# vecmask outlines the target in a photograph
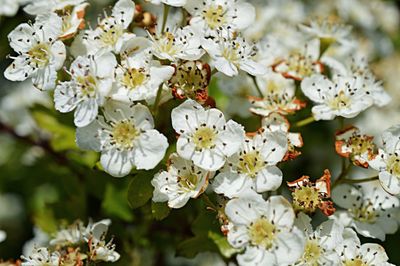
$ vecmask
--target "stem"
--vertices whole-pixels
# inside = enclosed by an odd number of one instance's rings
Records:
[[[332,187],[334,187],[343,182],[341,181],[344,180],[347,175],[349,172],[352,166],[351,162],[350,164],[346,166],[346,160],[347,159],[343,158],[342,163],[342,170],[338,177],[336,179]]]
[[[302,127],[312,123],[316,121],[314,117],[312,116],[309,117],[300,121],[295,124],[295,127]]]
[[[250,75],[252,79],[257,91],[262,99],[263,97],[264,99],[264,96],[258,84],[255,76]]]
[[[169,13],[170,6],[165,4],[164,5],[163,18],[161,32],[163,34],[165,30],[166,25]]]
[[[208,209],[215,211],[219,210],[218,209],[218,208],[209,198],[204,192],[201,196],[203,200],[206,204]]]
[[[157,112],[159,103],[161,99],[162,90],[163,88],[163,84],[161,84],[158,89],[155,101],[153,105],[153,112],[155,113]]]

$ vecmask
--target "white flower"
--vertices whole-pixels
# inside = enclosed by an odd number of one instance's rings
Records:
[[[172,30],[167,29],[164,33],[151,35],[150,36],[152,43],[152,50],[155,56],[160,59],[164,59],[172,61],[178,61],[179,59],[192,61],[200,59],[203,55],[204,51],[201,47],[201,40],[199,34],[193,26],[188,25],[182,28],[175,28]]]
[[[22,256],[21,257],[23,260],[21,266],[59,266],[61,262],[60,253],[56,252],[51,253],[48,249],[42,247],[40,248],[35,248],[32,252],[28,257]]]
[[[343,242],[343,234],[344,226],[333,220],[329,220],[322,223],[314,230],[311,224],[311,218],[300,211],[295,221],[295,225],[306,233],[307,238],[303,255],[294,265],[300,265],[304,266],[315,265],[321,265],[332,266],[339,265],[341,260],[336,250],[337,246]]]
[[[312,109],[313,114],[316,120],[332,120],[337,116],[341,116],[347,118],[352,118],[358,115],[362,111],[370,107],[372,103],[371,101],[362,90],[362,79],[357,76],[351,77],[335,76],[332,81],[322,75],[317,74],[304,79],[301,84],[301,88],[304,94],[316,104]]]
[[[327,19],[311,20],[309,25],[300,25],[300,29],[305,33],[313,37],[319,38],[323,45],[328,45],[337,42],[341,43],[342,41],[346,41],[349,36],[351,31],[351,27],[336,22],[332,20]]]
[[[320,48],[320,43],[318,39],[315,39],[304,44],[300,49],[297,47],[290,50],[281,58],[275,58],[275,63],[273,66],[274,71],[282,74],[286,78],[291,78],[299,81],[316,73],[321,73],[323,70],[323,65],[319,62]],[[268,58],[263,60],[271,62],[271,59]],[[279,56],[282,52],[278,53]]]
[[[199,31],[207,34],[211,31],[229,27],[234,30],[241,30],[247,28],[255,20],[255,9],[251,4],[241,1],[234,0],[230,1],[222,0],[206,0],[202,1],[196,0],[187,0],[187,4],[183,7],[190,13],[191,17],[190,24],[199,29]]]
[[[213,173],[202,169],[194,165],[193,162],[183,159],[176,154],[172,154],[169,161],[168,170],[156,174],[151,182],[155,189],[153,193],[153,202],[163,202],[168,201],[168,206],[171,208],[181,208],[187,203],[190,198],[196,198],[204,192],[208,185],[208,181],[213,175]]]
[[[85,229],[83,222],[79,221],[76,221],[76,222],[66,228],[57,231],[53,238],[50,240],[49,244],[55,246],[66,246],[71,245],[80,244],[80,242],[84,240],[83,237],[83,233]]]
[[[125,58],[121,65],[117,67],[115,74],[115,80],[111,97],[113,99],[129,103],[129,102],[142,100],[151,101],[155,99],[158,89],[162,83],[170,79],[174,72],[174,68],[170,66],[162,66],[159,61],[153,60],[151,50],[146,50],[144,51],[129,57]]]
[[[0,0],[0,15],[2,16],[6,16],[11,17],[16,15],[21,4],[23,4],[27,1],[25,0]]]
[[[263,75],[267,73],[267,68],[260,64],[254,61],[254,56],[256,55],[257,49],[255,45],[249,43],[243,38],[239,36],[233,36],[233,33],[227,31],[224,33],[220,32],[214,36],[210,36],[205,38],[202,44],[203,47],[211,57],[211,64],[214,65],[217,70],[228,76],[235,76],[239,74],[239,69],[244,71],[254,76]]]
[[[199,104],[192,100],[187,100],[172,111],[171,115],[172,119],[172,125],[176,132],[180,135],[177,141],[177,152],[182,158],[193,161],[195,165],[209,171],[215,171],[222,167],[225,162],[227,156],[230,156],[237,152],[244,138],[244,131],[242,126],[231,120],[226,122],[223,113],[217,109],[210,109],[206,110]]]
[[[388,195],[380,186],[380,185],[374,182],[369,182],[369,183],[358,188],[347,184],[343,184],[335,187],[332,193],[332,198],[335,203],[347,211],[336,211],[335,216],[343,225],[353,227],[358,233],[366,237],[377,238],[384,241],[386,234],[392,234],[397,231],[398,225],[396,214],[399,210],[399,199],[393,196]]]
[[[19,55],[10,57],[15,60],[6,70],[4,74],[7,79],[14,81],[23,81],[31,77],[35,86],[41,90],[48,90],[54,88],[57,77],[57,72],[63,65],[66,55],[66,50],[64,44],[57,39],[61,33],[62,27],[62,19],[53,13],[41,15],[36,18],[35,24],[31,25],[25,23],[18,26],[8,36],[10,45]]]
[[[388,257],[383,247],[378,244],[372,243],[366,243],[361,245],[361,243],[356,233],[350,228],[346,228],[343,235],[344,239],[341,245],[338,246],[337,250],[340,255],[341,259],[341,265],[348,266],[346,265],[381,266],[393,266],[395,265],[388,262]]]
[[[141,104],[132,105],[116,102],[108,102],[104,107],[104,116],[98,116],[98,119],[87,126],[77,129],[77,144],[82,148],[101,152],[100,162],[105,171],[116,177],[120,177],[128,175],[133,168],[149,170],[153,168],[161,161],[165,154],[168,144],[166,137],[154,129],[154,122],[150,112],[147,107]]]
[[[283,174],[276,164],[282,160],[286,153],[287,149],[287,140],[285,132],[277,132],[272,133],[268,132],[257,134],[251,138],[246,137],[239,151],[227,159],[226,167],[215,178],[213,182],[213,188],[216,193],[223,194],[230,198],[239,196],[248,189],[252,189],[258,193],[262,193],[268,191],[273,191],[279,188],[282,182],[282,178]]]
[[[31,15],[36,15],[48,13],[59,10],[61,10],[69,6],[75,6],[80,4],[84,2],[86,0],[50,0],[52,1],[44,0],[35,0],[30,2],[23,10]]]
[[[96,53],[98,50],[103,49],[107,51],[113,51],[118,53],[125,41],[134,35],[130,33],[125,32],[132,21],[135,11],[135,3],[131,0],[119,0],[115,5],[112,10],[112,14],[101,21],[96,29],[92,30],[87,30],[83,38],[83,42],[86,47],[88,53],[91,54]]]
[[[91,260],[96,261],[114,262],[120,259],[120,254],[115,251],[115,244],[112,243],[112,239],[108,242],[105,241],[105,239],[108,229],[109,224],[101,222],[97,222],[92,227],[87,241],[89,246],[89,256]]]
[[[384,149],[379,149],[379,153],[373,160],[369,161],[370,166],[375,170],[379,171],[379,179],[382,186],[387,192],[393,195],[400,194],[400,125],[396,125],[383,132],[382,137]]]
[[[87,126],[89,124],[95,119],[98,113],[98,107],[103,105],[105,99],[112,87],[114,69],[117,64],[115,56],[111,53],[103,53],[105,54],[91,55],[84,57],[79,56],[71,65],[70,70],[71,80],[60,83],[56,88],[54,94],[55,108],[59,111],[65,113],[75,110],[74,117],[75,115],[74,122],[76,126],[81,127]]]
[[[260,89],[262,94],[263,94],[261,98],[257,97],[248,97],[253,106],[250,110],[255,114],[263,116],[267,116],[271,113],[276,112],[286,115],[294,112],[304,107],[304,103],[299,100],[295,98],[295,85],[293,80],[284,78],[282,75],[270,71],[265,75],[256,77],[256,81]]]
[[[62,15],[63,25],[62,29],[62,33],[60,37],[60,39],[69,39],[75,36],[78,31],[79,30],[84,28],[85,26],[85,20],[84,18],[85,14],[85,10],[89,5],[88,3],[84,3],[73,7],[72,12],[68,12]]]
[[[299,259],[303,252],[305,239],[300,229],[294,227],[295,214],[289,202],[281,196],[272,196],[266,202],[260,198],[248,199],[240,198],[230,200],[225,207],[225,211],[230,221],[229,225],[228,242],[235,248],[245,248],[244,253],[237,255],[237,260],[239,265],[247,265],[251,266],[258,265],[287,265],[293,263]]]

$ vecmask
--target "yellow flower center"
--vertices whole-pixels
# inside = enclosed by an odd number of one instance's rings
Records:
[[[365,153],[374,148],[374,145],[371,138],[367,138],[369,137],[364,135],[362,136],[356,135],[358,136],[354,136],[350,137],[349,142],[351,146],[352,152],[352,153],[356,155],[360,155]]]
[[[207,69],[201,69],[193,62],[188,62],[176,68],[176,72],[171,79],[171,86],[177,89],[182,90],[187,97],[194,98],[196,91],[201,90],[208,86]]]
[[[389,172],[391,174],[399,178],[400,178],[400,157],[399,157],[395,155],[390,155],[387,161],[387,169]]]
[[[28,54],[30,57],[32,63],[41,68],[48,65],[50,58],[50,49],[48,45],[44,43],[40,43],[36,45],[29,50]]]
[[[275,239],[275,235],[277,231],[276,227],[270,221],[265,218],[260,218],[251,224],[248,232],[250,237],[250,241],[252,245],[257,246],[261,246],[265,248],[266,249],[270,249],[273,245],[273,243]]]
[[[371,204],[367,204],[367,205],[352,209],[352,210],[349,211],[353,214],[354,218],[355,219],[361,222],[367,223],[371,223],[371,224],[375,222],[377,217],[373,207]]]
[[[197,129],[193,136],[193,141],[195,145],[197,150],[208,149],[213,148],[215,144],[214,143],[215,140],[217,135],[216,134],[211,128],[207,127],[202,127],[198,129]]]
[[[168,32],[166,32],[163,37],[162,42],[161,40],[158,49],[159,47],[160,52],[165,53],[172,56],[173,54],[174,56],[177,52],[177,48],[175,44],[175,37],[172,33]]]
[[[239,44],[237,43],[235,47],[228,47],[224,48],[224,50],[222,54],[222,56],[230,62],[234,64],[238,61],[239,57],[237,50],[239,48]]]
[[[303,187],[296,188],[292,193],[293,201],[293,205],[295,209],[295,210],[299,210],[311,213],[315,212],[317,208],[318,208],[321,202],[321,199],[317,188],[308,186],[301,186]]]
[[[225,12],[223,6],[219,5],[212,5],[204,12],[203,17],[210,29],[214,30],[219,28],[222,26],[226,23]]]
[[[178,177],[178,182],[181,188],[182,188],[187,191],[191,191],[195,189],[198,182],[198,176],[192,173],[188,173],[187,175],[181,176]]]
[[[241,173],[245,173],[253,178],[256,177],[259,171],[264,168],[265,164],[265,163],[262,159],[258,151],[250,151],[252,152],[243,153],[243,155],[239,158],[238,171]]]
[[[364,263],[361,259],[357,258],[353,260],[347,260],[343,262],[343,265],[346,266],[368,266],[368,264]]]
[[[292,53],[288,60],[286,62],[288,68],[288,72],[293,72],[295,73],[302,78],[310,76],[314,73],[314,66],[312,61],[300,53],[296,52]]]
[[[144,69],[140,69],[132,68],[131,69],[127,69],[124,74],[121,81],[122,84],[129,89],[134,89],[140,86],[146,81],[147,77],[147,76]]]
[[[131,124],[125,121],[122,121],[117,123],[114,127],[111,135],[112,135],[113,140],[117,146],[126,149],[130,149],[134,147],[134,141],[140,134],[140,132]]]
[[[77,79],[77,81],[80,85],[82,94],[87,97],[91,97],[95,96],[96,92],[96,80],[93,76],[89,75],[87,76],[79,76]]]
[[[318,263],[319,257],[320,257],[322,252],[318,242],[317,240],[309,240],[311,239],[307,240],[304,253],[302,259],[302,261],[307,263],[307,265],[312,266],[317,266],[320,264]]]
[[[350,103],[350,98],[343,92],[345,91],[340,91],[333,99],[329,101],[328,105],[334,110],[339,110],[345,107],[347,107]]]
[[[118,25],[114,25],[113,27],[102,27],[103,32],[102,32],[100,36],[99,36],[102,43],[106,46],[113,46],[117,43],[118,39],[122,36],[124,31],[122,27]]]

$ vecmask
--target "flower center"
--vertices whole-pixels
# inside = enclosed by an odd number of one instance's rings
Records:
[[[343,265],[346,266],[367,266],[369,265],[365,263],[359,258],[358,258],[351,260],[347,260],[343,262]]]
[[[194,98],[197,91],[204,89],[208,86],[208,71],[200,65],[199,67],[195,62],[187,62],[177,68],[175,74],[171,79],[170,83],[173,88],[182,90],[183,94],[190,98]]]
[[[371,138],[365,135],[360,136],[358,135],[350,137],[349,141],[352,151],[353,154],[357,155],[361,155],[369,151],[374,148],[374,145]]]
[[[245,173],[253,178],[257,176],[258,172],[264,168],[265,164],[265,163],[262,159],[258,151],[250,151],[252,152],[243,153],[239,159],[238,170],[238,172],[243,173]]]
[[[230,62],[235,64],[235,62],[237,62],[239,58],[237,50],[239,46],[239,44],[237,44],[233,47],[228,47],[224,48],[222,55],[222,56]]]
[[[86,97],[94,97],[96,93],[96,80],[93,76],[89,75],[87,76],[81,76],[77,77],[77,81],[80,85],[82,95]]]
[[[28,55],[30,56],[31,62],[32,63],[41,68],[48,65],[50,58],[50,49],[48,45],[44,43],[39,43],[29,50]]]
[[[185,190],[187,191],[191,191],[195,189],[198,182],[198,176],[192,173],[188,173],[188,174],[181,176],[178,177],[178,182],[180,187]]]
[[[390,155],[387,161],[387,169],[389,173],[399,178],[400,178],[400,159],[398,156],[394,155]]]
[[[310,240],[311,239],[307,240],[304,253],[302,259],[305,262],[307,262],[307,265],[312,266],[317,266],[319,265],[318,260],[322,253],[322,251],[317,240],[312,239]]]
[[[203,11],[203,17],[210,29],[214,30],[219,28],[225,24],[226,22],[225,13],[226,13],[222,5],[211,5],[207,10]]]
[[[341,91],[328,103],[330,107],[334,110],[339,110],[348,106],[350,102],[350,98],[343,92],[345,91]]]
[[[111,135],[114,142],[117,146],[126,149],[130,149],[134,147],[134,140],[139,136],[140,132],[131,124],[126,121],[122,121],[117,123],[114,127]]]
[[[134,68],[130,68],[132,69],[127,69],[124,74],[121,82],[126,88],[130,89],[134,89],[140,86],[146,81],[147,77],[143,68],[138,69]]]
[[[270,249],[273,245],[273,243],[275,239],[275,235],[277,231],[276,227],[269,221],[265,218],[260,218],[251,224],[248,230],[248,231],[250,238],[251,244],[255,246],[261,246],[265,248],[266,249]]]
[[[108,26],[108,28],[106,24],[106,26],[101,26],[102,32],[99,37],[102,43],[106,46],[114,46],[117,42],[119,38],[123,35],[123,29],[121,26],[117,25]]]
[[[158,50],[159,48],[160,52],[165,53],[172,56],[173,54],[174,56],[177,52],[177,49],[175,40],[175,36],[170,32],[166,32],[163,37],[159,42]]]
[[[293,72],[303,78],[306,77],[310,76],[315,72],[314,70],[313,63],[311,60],[300,53],[293,53],[286,62],[288,68],[288,72]]]
[[[294,208],[297,210],[301,210],[310,213],[314,213],[319,206],[321,202],[321,200],[319,192],[317,188],[309,186],[302,186],[298,188],[297,188],[292,192],[293,202]]]
[[[355,208],[349,211],[353,214],[353,215],[355,219],[361,222],[373,224],[376,220],[377,216],[375,212],[375,210],[371,203],[366,205],[358,208]]]
[[[208,127],[202,127],[198,129],[197,129],[193,136],[193,141],[195,145],[197,150],[208,149],[212,148],[215,146],[214,142],[217,136],[213,129],[212,129]]]

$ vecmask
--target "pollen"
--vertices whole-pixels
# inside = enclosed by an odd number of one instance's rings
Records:
[[[96,84],[96,80],[93,76],[89,75],[87,76],[81,76],[77,77],[77,82],[79,83],[81,90],[82,95],[86,97],[94,97],[96,94],[96,89],[97,85]]]
[[[334,110],[339,110],[348,106],[349,106],[350,102],[350,98],[345,94],[343,90],[341,90],[334,98],[329,101],[328,105]]]
[[[310,240],[307,240],[304,253],[302,259],[307,265],[312,266],[317,266],[319,265],[318,261],[322,253],[321,247],[320,246],[317,240],[313,239],[308,239]]]
[[[262,159],[258,151],[253,151],[251,152],[245,153],[240,157],[238,167],[238,171],[241,173],[245,173],[253,178],[257,176],[258,172],[264,168],[265,164],[265,163]]]
[[[130,89],[134,89],[144,84],[147,79],[147,76],[144,69],[140,68],[141,69],[131,68],[126,70],[122,78],[121,82],[126,88]]]
[[[387,171],[392,175],[396,176],[396,177],[400,178],[400,157],[395,155],[390,155],[387,161]]]
[[[179,185],[183,190],[187,191],[191,191],[196,189],[197,184],[199,180],[198,176],[192,173],[187,173],[186,175],[178,176],[178,181]]]
[[[212,129],[208,127],[202,127],[198,129],[197,129],[193,135],[193,141],[195,145],[198,150],[205,149],[209,149],[214,147],[215,146],[216,132]]]
[[[114,25],[110,26],[102,27],[102,32],[99,37],[99,38],[103,44],[107,46],[111,45],[112,46],[116,44],[119,39],[123,34],[124,30],[123,29],[120,25]]]
[[[48,45],[44,43],[40,43],[32,47],[28,52],[28,54],[30,58],[30,62],[35,65],[41,68],[48,65],[50,58],[50,49]]]
[[[316,211],[322,201],[319,192],[317,188],[310,186],[302,186],[298,188],[297,188],[292,192],[294,209],[304,211],[308,213],[312,213]]]
[[[265,218],[260,218],[251,224],[248,230],[249,235],[251,244],[255,246],[261,246],[265,248],[265,249],[269,249],[272,248],[276,235],[277,230],[275,226],[270,221]]]
[[[368,264],[364,263],[360,258],[356,258],[356,259],[347,260],[343,262],[343,265],[346,266],[368,266]]]
[[[133,148],[135,144],[135,140],[139,135],[140,134],[138,130],[130,123],[126,121],[123,121],[119,122],[115,125],[111,134],[112,138],[117,146],[125,149],[129,149]]]
[[[364,223],[371,223],[371,224],[375,222],[377,218],[377,215],[375,210],[371,203],[370,203],[353,209],[349,210],[353,215],[355,220],[357,220]]]
[[[211,5],[208,9],[203,11],[203,17],[210,29],[214,30],[219,28],[225,24],[226,23],[225,12],[224,8],[220,5]]]

